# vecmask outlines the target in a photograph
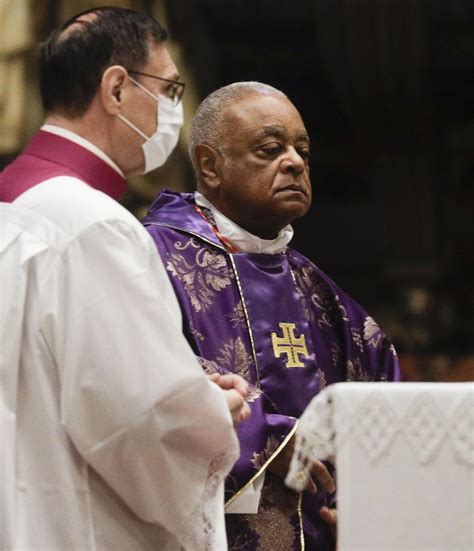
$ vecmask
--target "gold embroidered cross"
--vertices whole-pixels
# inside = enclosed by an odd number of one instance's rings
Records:
[[[305,367],[299,358],[299,354],[305,357],[309,356],[306,345],[304,333],[297,338],[294,333],[295,327],[295,323],[286,323],[280,322],[279,325],[283,332],[283,337],[278,337],[274,331],[271,334],[274,354],[276,359],[282,354],[287,354],[287,358],[286,368]]]

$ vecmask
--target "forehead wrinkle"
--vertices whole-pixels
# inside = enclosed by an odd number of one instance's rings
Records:
[[[256,134],[256,140],[267,137],[287,138],[288,134],[287,130],[284,126],[276,125],[270,125],[264,127]],[[310,141],[308,134],[304,131],[298,131],[295,136],[295,141],[300,142],[304,142],[309,143]]]
[[[264,127],[258,131],[256,137],[257,139],[267,137],[276,137],[283,138],[287,136],[287,133],[285,127],[277,125],[269,125]]]

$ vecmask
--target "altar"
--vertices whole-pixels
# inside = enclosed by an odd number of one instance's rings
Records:
[[[474,383],[339,383],[329,387],[313,399],[300,420],[294,454],[287,480],[287,485],[300,492],[305,486],[313,459],[328,460],[337,467],[338,551],[472,551],[474,547]]]

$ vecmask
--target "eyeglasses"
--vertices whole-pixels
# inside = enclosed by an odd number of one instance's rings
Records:
[[[141,72],[127,69],[128,73],[147,77],[163,81],[169,83],[170,85],[167,89],[166,94],[173,102],[174,105],[178,105],[181,100],[184,93],[185,87],[185,83],[183,82],[171,80]]]

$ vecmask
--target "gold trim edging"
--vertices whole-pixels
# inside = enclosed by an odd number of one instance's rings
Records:
[[[268,466],[278,455],[282,450],[291,438],[295,432],[297,428],[299,421],[297,420],[289,433],[274,453],[264,464],[250,480],[235,494],[225,503],[225,508],[229,505],[247,489],[260,475]]]
[[[237,284],[243,307],[244,313],[246,320],[249,332],[250,342],[251,340],[252,351],[254,359],[256,372],[256,382],[257,388],[260,388],[259,368],[256,353],[254,340],[249,318],[245,302],[242,288],[238,272],[237,271],[233,256],[231,253],[227,253],[230,259],[235,276]]]
[[[301,551],[305,551],[305,543],[303,526],[302,505],[303,492],[299,492],[298,505],[298,512],[300,531],[300,539]]]

